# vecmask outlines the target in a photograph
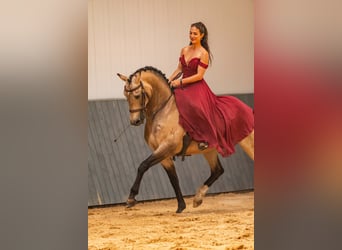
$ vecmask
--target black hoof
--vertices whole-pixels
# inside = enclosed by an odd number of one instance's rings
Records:
[[[178,208],[176,212],[177,213],[182,213],[182,212],[186,207],[185,203],[184,205],[178,206]]]
[[[126,207],[129,208],[130,208],[136,205],[137,201],[134,199],[128,199],[126,203]]]

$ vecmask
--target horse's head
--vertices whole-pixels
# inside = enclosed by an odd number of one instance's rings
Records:
[[[137,126],[143,124],[145,117],[146,107],[148,100],[146,91],[146,87],[141,80],[141,72],[136,73],[136,74],[129,78],[125,76],[118,73],[119,78],[125,82],[124,90],[124,94],[128,102],[130,115],[130,124]]]

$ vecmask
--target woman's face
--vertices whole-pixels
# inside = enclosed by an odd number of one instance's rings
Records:
[[[194,26],[193,26],[190,28],[189,37],[192,44],[200,44],[202,37],[203,39],[204,34],[201,34],[199,29]]]

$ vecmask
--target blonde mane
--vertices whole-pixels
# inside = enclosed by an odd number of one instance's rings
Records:
[[[164,83],[165,83],[167,86],[169,81],[163,72],[156,68],[152,66],[146,66],[137,70],[132,74],[129,76],[128,81],[130,84],[134,75],[135,76],[137,73],[149,71],[153,73],[154,73],[162,78]]]

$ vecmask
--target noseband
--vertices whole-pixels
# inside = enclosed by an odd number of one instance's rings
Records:
[[[124,90],[124,91],[129,93],[134,91],[140,88],[141,88],[141,96],[142,94],[141,103],[141,107],[136,109],[129,109],[129,112],[132,113],[143,111],[144,112],[146,111],[145,100],[146,96],[144,88],[142,81],[140,81],[140,85],[139,85],[136,87],[131,89],[127,89],[125,85]]]
[[[136,109],[129,109],[129,112],[132,113],[138,112],[142,111],[141,115],[144,117],[146,112],[146,104],[145,106],[146,94],[142,81],[140,81],[140,84],[134,88],[130,89],[128,89],[125,85],[124,90],[124,91],[129,93],[141,88],[141,96],[142,94],[141,103],[141,107]],[[157,113],[165,107],[170,100],[173,95],[173,94],[172,90],[169,96],[161,105],[161,106],[154,111],[153,111],[151,116],[153,120]]]

